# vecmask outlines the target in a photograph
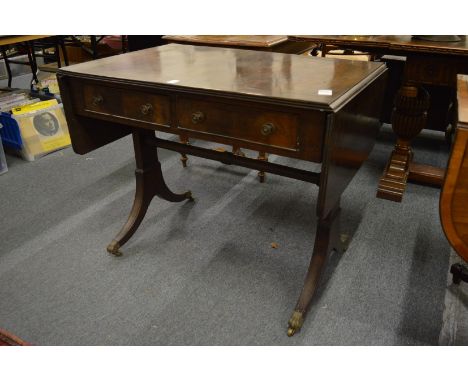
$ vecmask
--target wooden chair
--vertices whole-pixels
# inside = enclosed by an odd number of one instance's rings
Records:
[[[8,332],[2,329],[0,329],[0,346],[25,346],[29,345],[29,344],[19,338]]]

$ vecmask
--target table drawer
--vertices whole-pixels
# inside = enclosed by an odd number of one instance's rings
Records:
[[[85,84],[83,87],[83,105],[86,112],[105,114],[119,118],[119,117],[162,125],[169,125],[170,117],[170,102],[167,96],[152,94],[133,90],[127,91],[117,88],[103,86],[91,84]]]
[[[165,96],[136,92],[123,93],[122,100],[122,108],[124,116],[128,118],[149,122],[161,125],[169,125],[170,119],[170,102],[169,97]]]
[[[85,111],[89,111],[94,112],[105,114],[115,114],[121,111],[121,92],[113,88],[86,84],[84,84],[82,93],[83,97],[82,101]]]
[[[298,150],[299,144],[299,118],[296,114],[263,109],[247,106],[234,105],[181,97],[177,100],[177,119],[179,128],[214,135],[242,140],[292,150]]]

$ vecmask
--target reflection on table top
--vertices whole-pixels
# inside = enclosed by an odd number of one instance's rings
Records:
[[[195,43],[217,45],[230,46],[259,47],[273,47],[288,40],[288,37],[284,35],[165,35],[163,39],[176,42]]]
[[[65,67],[60,70],[68,74],[75,73],[80,76],[137,82],[162,87],[184,87],[200,89],[206,92],[223,92],[264,97],[317,105],[330,109],[338,106],[340,97],[355,87],[357,88],[375,74],[385,70],[383,63],[328,59],[249,50],[174,44],[162,46]],[[324,95],[318,90],[328,90]]]

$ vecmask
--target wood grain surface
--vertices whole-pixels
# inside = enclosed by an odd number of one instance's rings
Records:
[[[458,124],[454,143],[451,154],[440,201],[440,215],[443,228],[448,240],[457,253],[466,261],[468,261],[468,148],[468,76],[461,74],[458,78]]]
[[[152,87],[164,88],[172,90],[177,89],[219,95],[219,93],[240,94],[245,99],[262,97],[311,106],[319,106],[328,110],[335,110],[385,70],[384,64],[372,62],[357,62],[334,59],[326,59],[278,53],[174,44],[162,46],[65,67],[58,71],[65,74],[93,78],[112,78],[114,82],[135,83],[146,84]],[[322,90],[329,91],[324,95],[320,94]]]
[[[167,41],[176,42],[199,43],[209,45],[213,45],[249,47],[270,48],[287,41],[288,37],[284,35],[167,35],[162,38]]]
[[[419,52],[423,53],[425,52],[435,54],[448,54],[468,56],[468,42],[465,35],[461,41],[455,42],[438,42],[419,40],[414,38],[410,35],[294,35],[289,38],[301,41],[308,41],[336,45],[356,46],[362,48],[378,48],[387,50]]]

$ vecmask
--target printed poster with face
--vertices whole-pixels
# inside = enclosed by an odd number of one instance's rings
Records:
[[[66,121],[63,110],[62,105],[58,105],[33,112],[13,116],[17,121],[20,128],[21,135],[23,142],[23,149],[26,159],[33,160],[37,157],[48,153],[71,145],[71,142]]]

